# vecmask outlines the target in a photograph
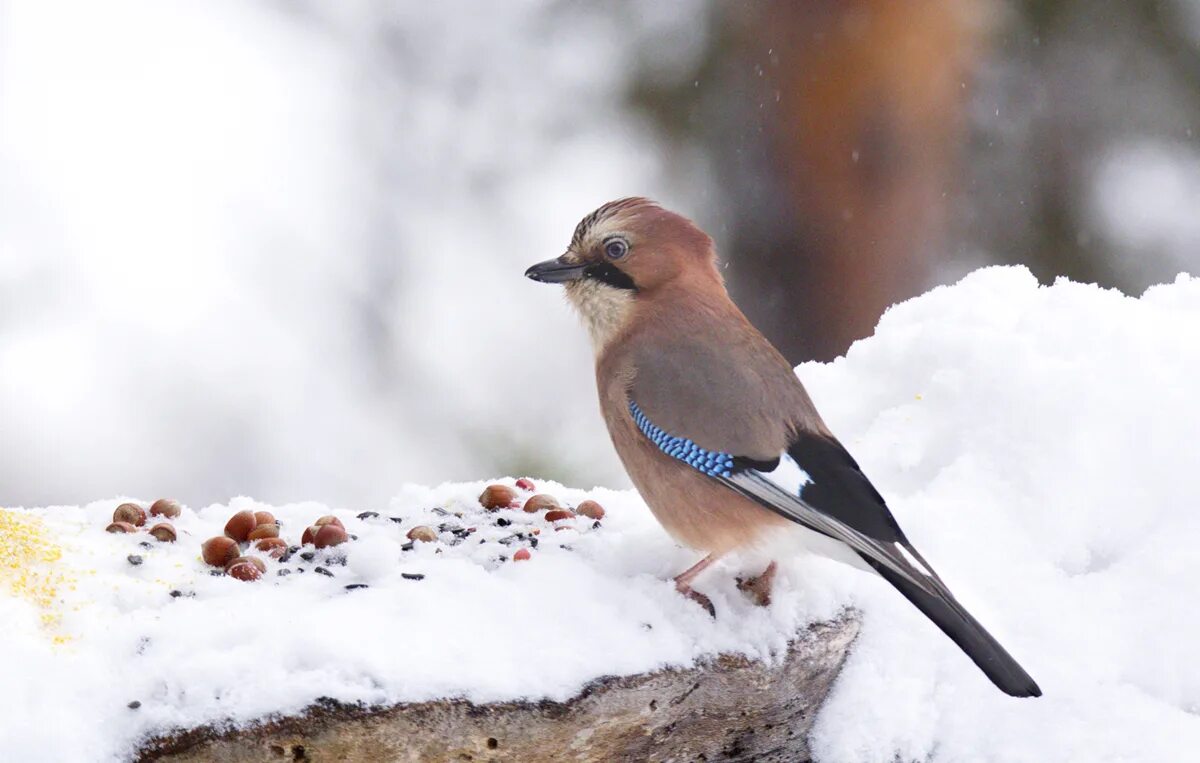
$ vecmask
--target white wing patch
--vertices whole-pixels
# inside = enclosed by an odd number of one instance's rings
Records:
[[[905,560],[917,570],[926,576],[930,576],[933,574],[919,561],[900,543],[897,542],[893,544],[898,550]]]
[[[803,487],[812,482],[810,475],[802,469],[792,457],[785,452],[781,456],[778,466],[770,472],[758,472],[783,490],[794,496],[799,496]]]

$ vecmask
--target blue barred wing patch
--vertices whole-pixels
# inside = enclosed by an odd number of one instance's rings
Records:
[[[707,450],[686,438],[671,435],[652,423],[636,403],[630,399],[629,407],[635,423],[641,432],[657,446],[662,452],[687,464],[693,468],[709,476],[718,476],[727,477],[731,475],[734,467],[734,456],[724,452]]]

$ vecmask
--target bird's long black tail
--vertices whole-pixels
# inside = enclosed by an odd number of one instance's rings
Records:
[[[1037,684],[1006,650],[962,606],[939,579],[932,577],[927,580],[928,585],[923,587],[914,584],[911,580],[864,554],[860,554],[865,561],[898,590],[956,643],[999,689],[1014,697],[1041,697],[1041,691]]]

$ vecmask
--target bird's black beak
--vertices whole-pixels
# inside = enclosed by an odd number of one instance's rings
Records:
[[[586,265],[564,261],[563,256],[559,258],[542,262],[529,267],[525,272],[525,276],[535,281],[546,283],[564,283],[580,279],[586,276]]]

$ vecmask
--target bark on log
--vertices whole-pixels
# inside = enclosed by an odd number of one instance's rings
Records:
[[[648,760],[663,761],[808,761],[807,736],[819,707],[827,695],[859,627],[858,618],[849,613],[836,621],[815,625],[792,643],[783,658],[771,664],[725,655],[695,668],[597,680],[568,702],[514,702],[478,705],[462,700],[443,700],[379,708],[353,707],[330,701],[317,704],[301,715],[234,730],[196,729],[151,741],[142,751],[140,760],[237,762],[244,761],[520,761],[524,762]]]

